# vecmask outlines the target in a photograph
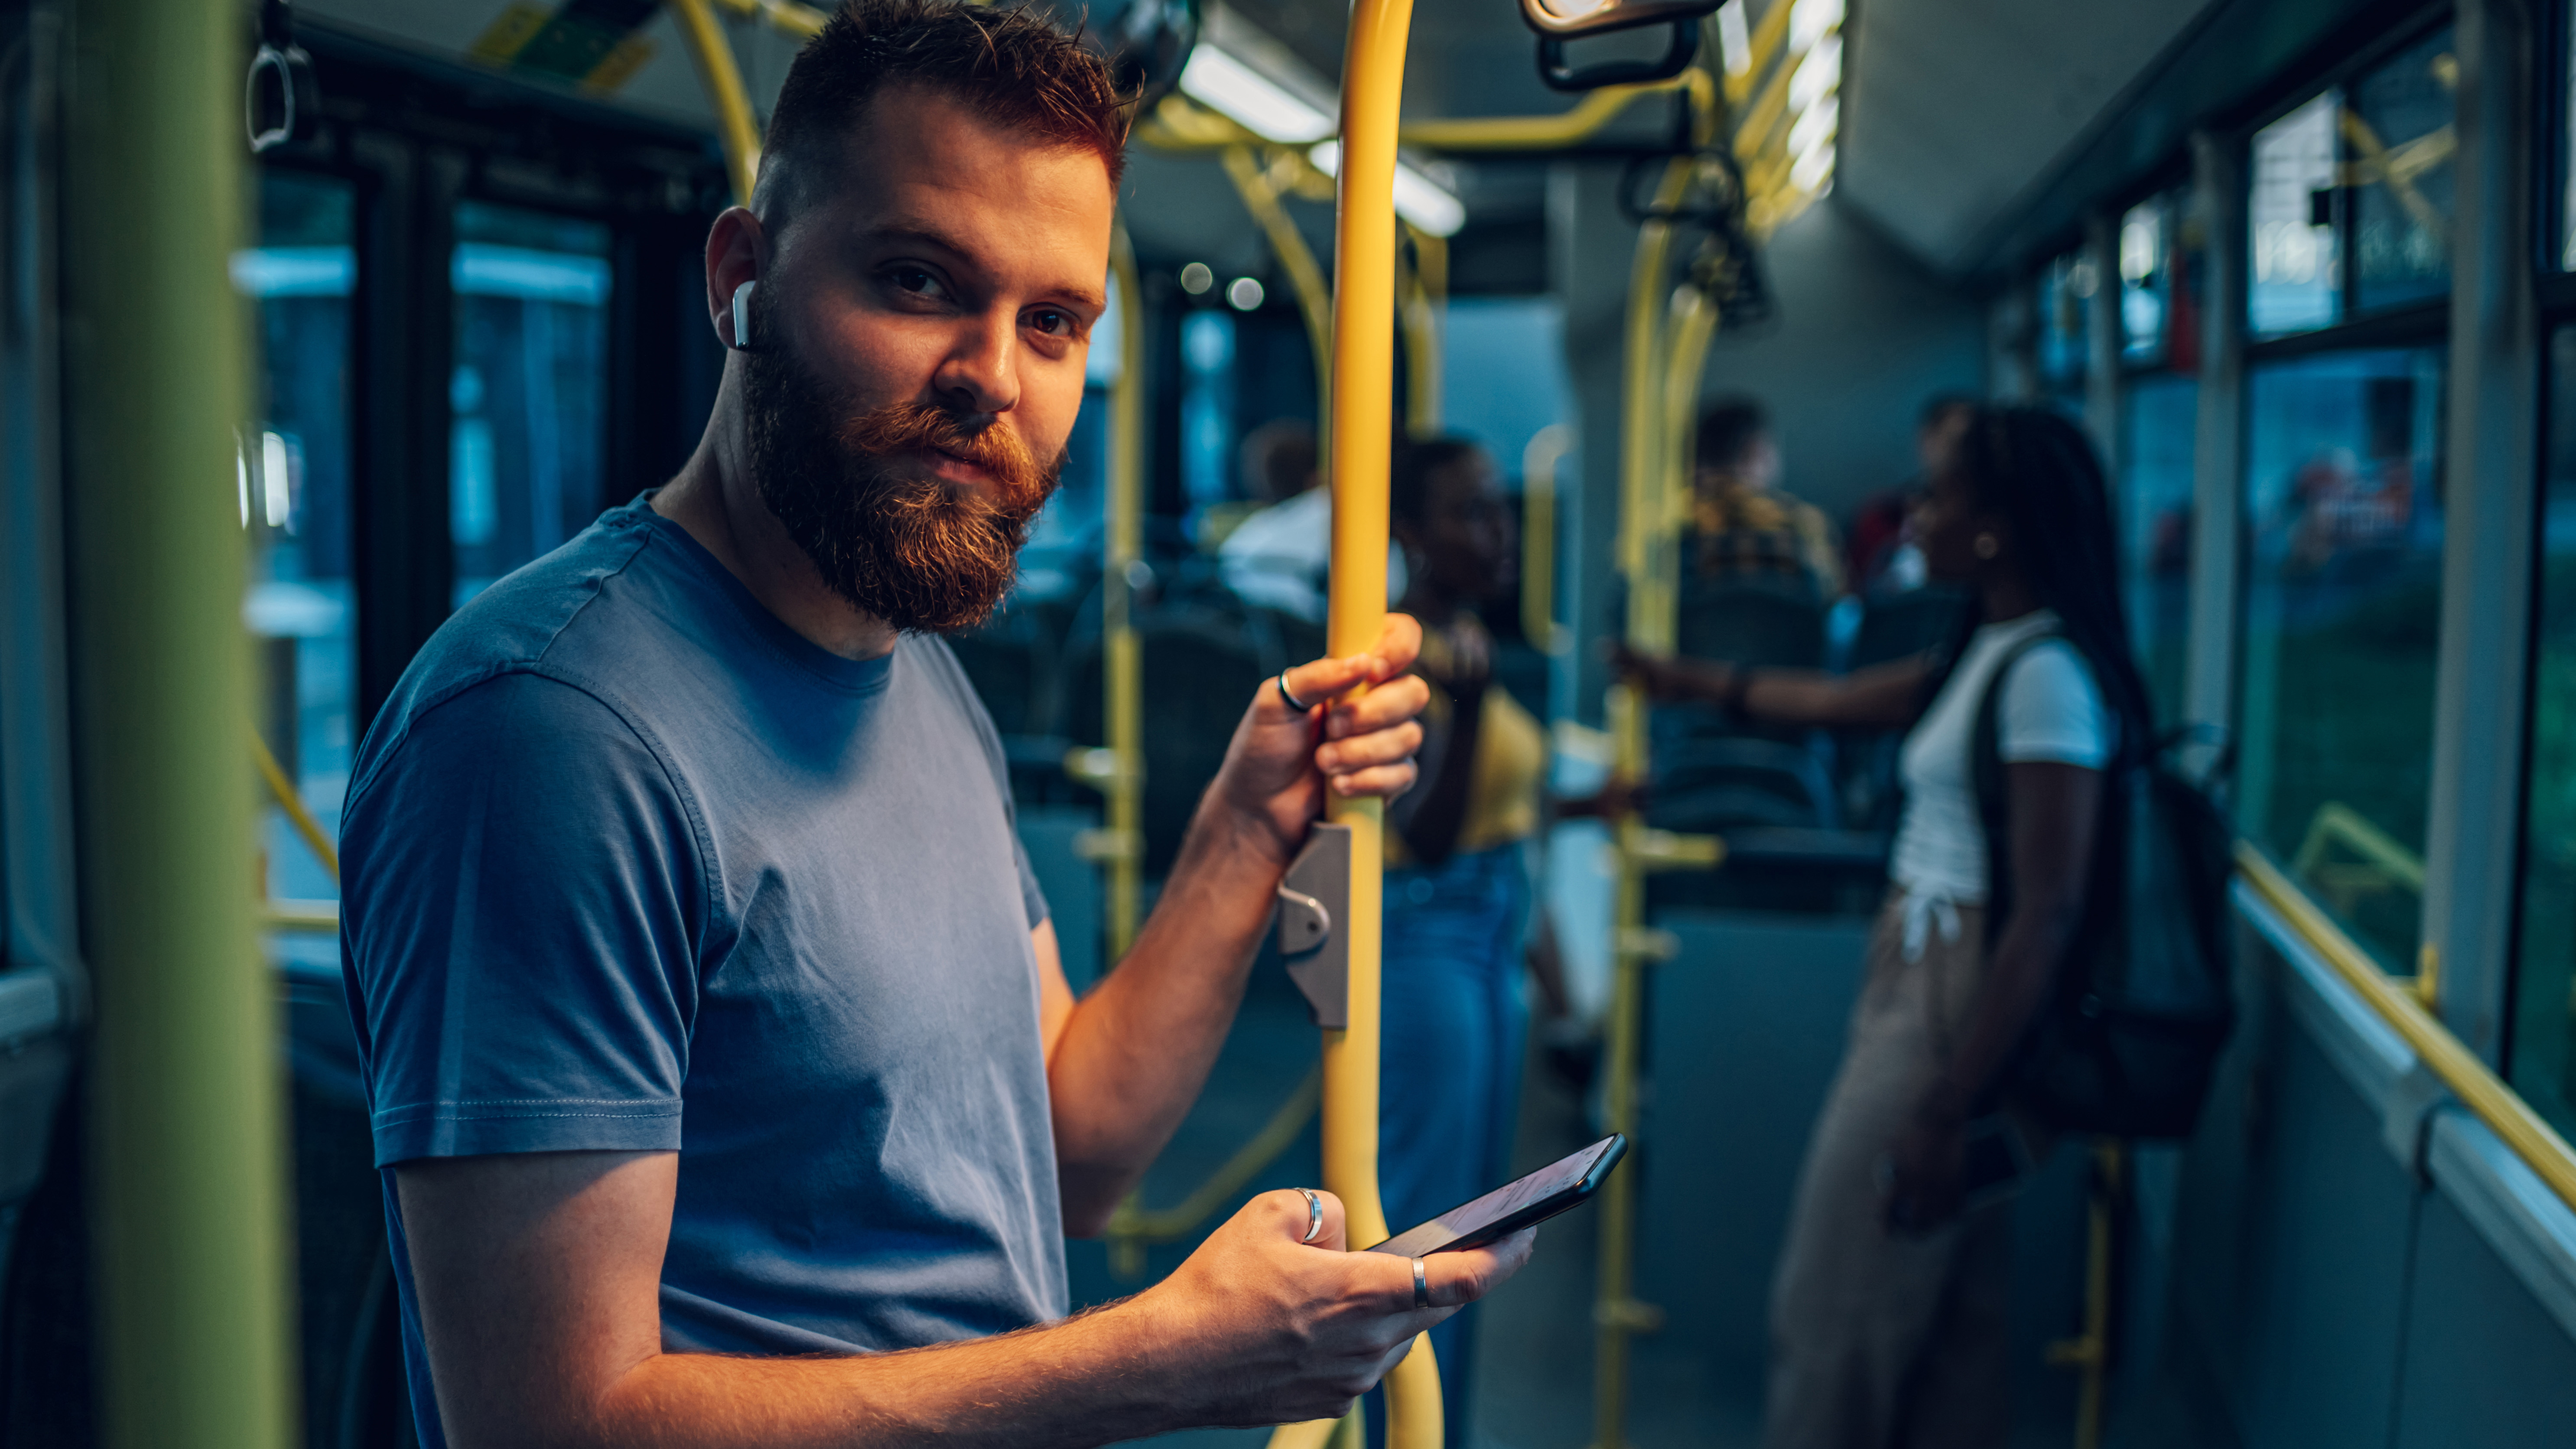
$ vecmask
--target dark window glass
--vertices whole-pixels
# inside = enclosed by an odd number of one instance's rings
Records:
[[[2122,392],[2120,473],[2116,492],[2122,520],[2126,604],[2138,654],[2147,675],[2159,721],[2169,724],[2181,719],[2191,580],[2197,383],[2189,378],[2158,374],[2139,378]]]
[[[2576,327],[2555,331],[2550,346],[2550,402],[2540,520],[2542,551],[2531,704],[2520,945],[2512,1010],[2509,1074],[2513,1086],[2563,1132],[2576,1133]]]
[[[2566,26],[2569,48],[2563,58],[2564,131],[2561,138],[2563,175],[2560,226],[2561,270],[2576,271],[2576,20]]]
[[[2314,356],[2251,368],[2247,503],[2250,537],[2240,699],[2239,826],[2272,849],[2392,970],[2412,970],[2419,930],[2438,627],[2443,517],[2438,473],[2444,368],[2439,349],[2389,349]]]
[[[355,262],[352,188],[336,180],[272,171],[260,177],[258,244],[233,253],[229,267],[236,290],[252,302],[259,354],[252,416],[241,427],[236,479],[239,517],[250,544],[245,620],[258,654],[260,733],[320,824],[335,836],[353,748],[356,600],[353,586],[348,372]],[[266,802],[261,820],[268,893],[283,899],[335,899],[337,885],[279,807]]]
[[[607,498],[603,459],[610,232],[606,226],[533,211],[469,202],[458,207],[451,280],[456,297],[456,363],[450,379],[450,519],[456,603],[460,605],[497,579],[560,545],[596,517]]]
[[[2360,311],[2442,297],[2449,292],[2449,239],[2454,193],[2456,59],[2451,28],[2446,27],[2365,74],[2350,90],[2349,105],[2339,118],[2344,160],[2342,180],[2350,192],[2353,218],[2354,305]]]

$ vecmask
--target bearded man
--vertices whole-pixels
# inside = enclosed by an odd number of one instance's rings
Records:
[[[1328,794],[1391,796],[1413,780],[1419,630],[1398,617],[1371,653],[1293,668],[1250,703],[1140,940],[1104,983],[1077,1002],[1013,826],[998,738],[938,634],[984,618],[1008,586],[1024,528],[1055,484],[1100,312],[1126,111],[1103,66],[1037,18],[936,0],[856,0],[798,58],[777,104],[754,203],[717,220],[704,256],[710,323],[733,352],[705,438],[682,474],[476,598],[431,640],[367,736],[345,813],[344,972],[361,1043],[422,1442],[449,1445],[1093,1445],[1195,1424],[1257,1424],[1338,1414],[1431,1325],[1517,1268],[1529,1238],[1415,1264],[1342,1248],[1339,1204],[1292,1191],[1257,1197],[1163,1284],[1068,1322],[1062,1233],[1097,1230],[1178,1124],[1222,1045],[1285,864]]]

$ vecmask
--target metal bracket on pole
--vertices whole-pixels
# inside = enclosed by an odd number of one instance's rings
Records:
[[[1348,934],[1352,833],[1347,825],[1318,822],[1277,889],[1278,898],[1277,941],[1289,975],[1306,998],[1315,1026],[1342,1030],[1348,1026]]]

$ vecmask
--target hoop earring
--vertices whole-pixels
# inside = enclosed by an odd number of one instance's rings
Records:
[[[1984,560],[1991,560],[1997,557],[2001,551],[2000,540],[1990,532],[1977,535],[1973,544],[1973,549],[1977,557]]]

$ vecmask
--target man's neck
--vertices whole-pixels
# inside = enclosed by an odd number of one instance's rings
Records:
[[[764,607],[799,635],[843,659],[866,660],[891,652],[898,633],[883,621],[856,608],[826,586],[815,566],[766,506],[750,476],[736,380],[729,374],[702,442],[676,477],[653,497],[655,511],[683,527],[753,594]]]

